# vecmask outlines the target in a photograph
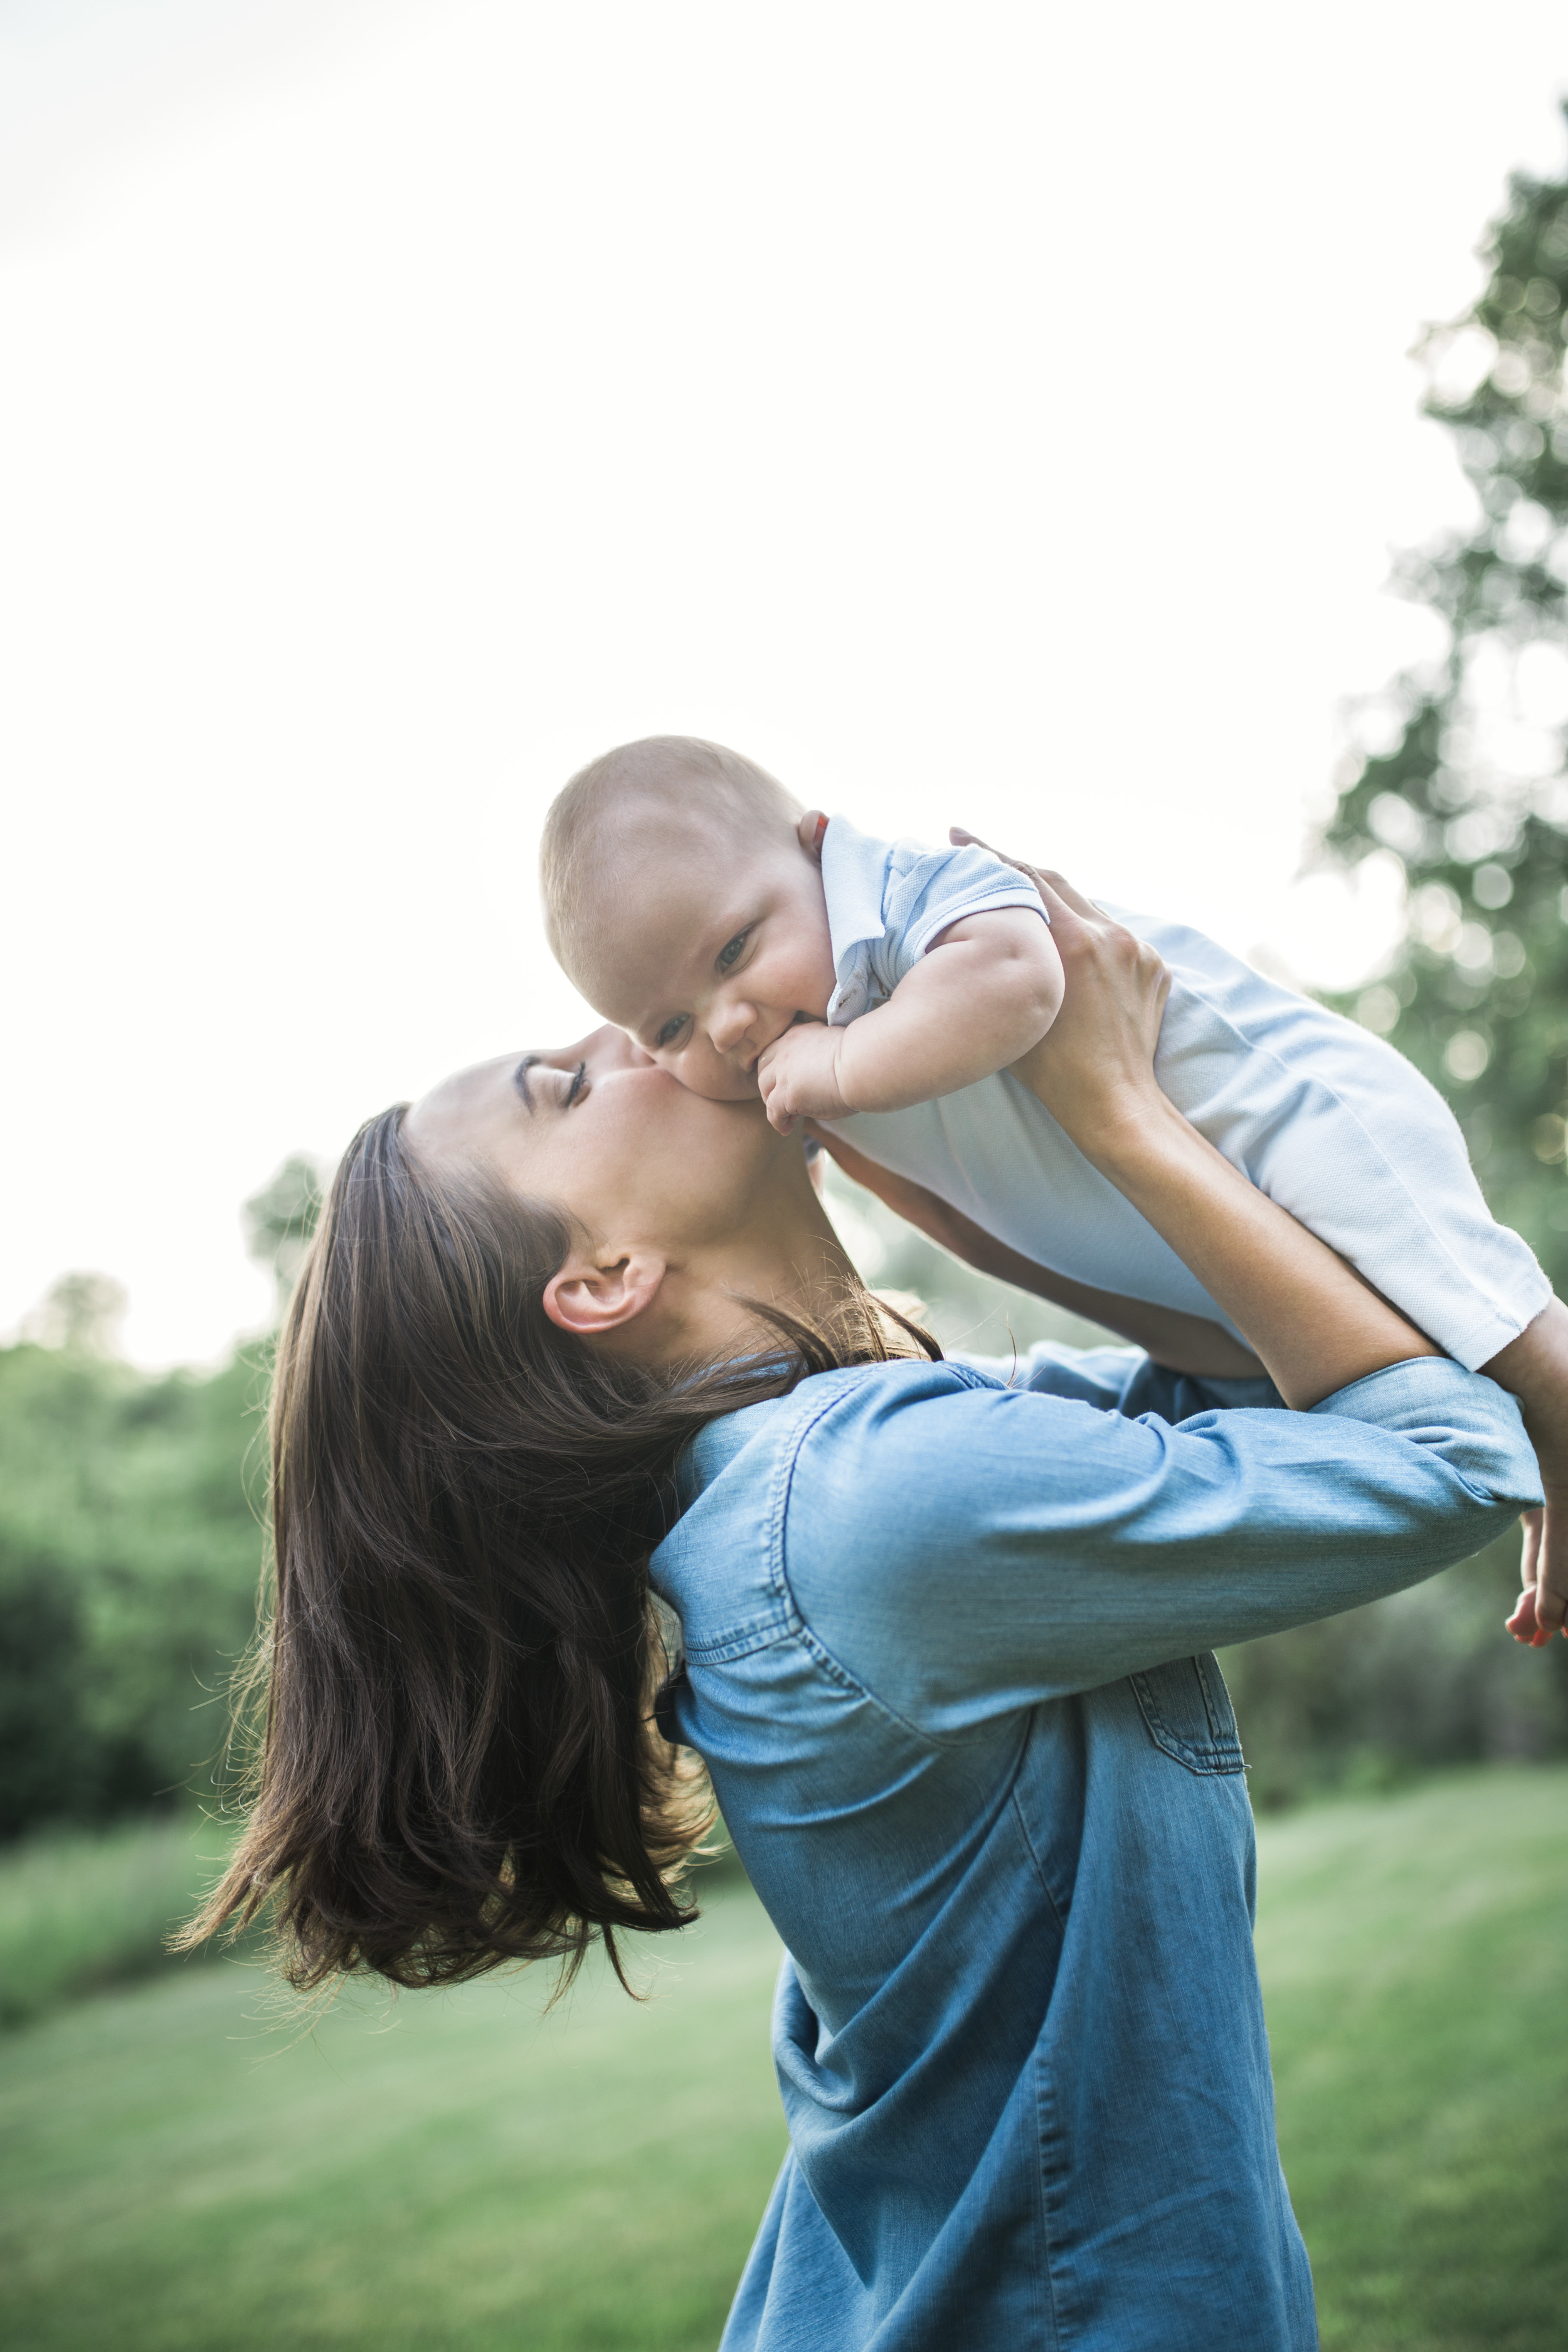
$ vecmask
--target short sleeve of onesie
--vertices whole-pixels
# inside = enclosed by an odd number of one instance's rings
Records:
[[[826,827],[820,854],[837,983],[826,1014],[830,1025],[842,1026],[884,1002],[942,930],[965,916],[1008,907],[1025,907],[1049,922],[1038,891],[1019,872],[982,848],[971,846],[929,851],[911,842],[885,843],[863,834],[836,814]]]

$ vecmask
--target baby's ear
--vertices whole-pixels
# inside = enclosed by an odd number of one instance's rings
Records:
[[[823,812],[809,809],[801,815],[797,826],[797,836],[801,845],[809,856],[820,862],[823,839],[826,831],[828,819]]]

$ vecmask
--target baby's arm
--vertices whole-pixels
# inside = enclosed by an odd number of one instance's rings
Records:
[[[1064,984],[1061,962],[1046,922],[1025,907],[1006,907],[963,917],[946,929],[904,976],[883,1004],[839,1029],[811,1022],[792,1027],[759,1057],[757,1076],[771,1122],[784,1132],[796,1117],[838,1119],[857,1111],[893,1111],[958,1091],[1016,1060],[1047,1034],[1061,1004]]]

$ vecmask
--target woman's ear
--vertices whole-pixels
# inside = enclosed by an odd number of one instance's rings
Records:
[[[546,1316],[562,1329],[588,1339],[625,1327],[648,1307],[658,1294],[666,1271],[666,1261],[653,1253],[636,1251],[612,1258],[574,1251],[546,1286],[542,1301]]]

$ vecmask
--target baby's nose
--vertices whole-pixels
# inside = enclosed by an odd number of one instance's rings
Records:
[[[754,1008],[743,1002],[726,1002],[714,1009],[709,1024],[710,1035],[714,1047],[721,1054],[731,1054],[746,1043],[755,1022]]]

